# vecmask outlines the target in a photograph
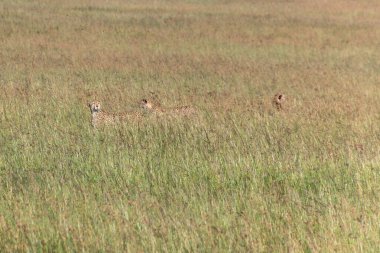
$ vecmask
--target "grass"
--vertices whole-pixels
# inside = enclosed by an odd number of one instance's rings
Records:
[[[7,252],[162,252],[378,252],[380,237],[380,127],[379,72],[380,60],[378,23],[380,6],[377,1],[336,1],[323,4],[309,1],[232,1],[106,1],[5,1],[0,2],[0,252]],[[148,95],[153,90],[165,106],[189,104],[199,108],[199,116],[187,119],[156,119],[148,117],[141,123],[133,122],[97,130],[91,127],[87,103],[97,98],[108,111],[119,112],[135,109],[139,99]],[[287,103],[283,112],[277,112],[271,105],[272,96],[279,91],[286,93]]]

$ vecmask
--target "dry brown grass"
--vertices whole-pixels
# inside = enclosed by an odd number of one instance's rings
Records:
[[[380,129],[379,70],[380,64],[379,33],[380,3],[376,1],[180,1],[47,1],[4,1],[0,3],[0,194],[0,251],[98,251],[103,252],[152,251],[367,252],[379,252]],[[165,120],[147,117],[141,124],[129,124],[92,131],[87,102],[97,99],[111,112],[137,110],[138,100],[153,94],[158,97],[165,109],[180,105],[194,105],[200,113],[197,117]],[[279,113],[272,103],[273,96],[278,90],[286,94],[285,108]]]

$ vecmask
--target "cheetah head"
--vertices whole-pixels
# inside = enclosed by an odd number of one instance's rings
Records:
[[[281,93],[277,93],[274,98],[277,103],[283,103],[285,100],[285,95]]]
[[[140,102],[140,104],[141,108],[149,110],[153,109],[153,104],[149,101],[146,99],[142,99]]]
[[[283,109],[283,105],[285,101],[285,95],[281,93],[277,93],[274,97],[273,100],[273,104],[278,110],[282,110]]]
[[[100,102],[96,101],[89,103],[89,108],[90,106],[91,113],[95,113],[100,111],[101,110],[101,106]]]

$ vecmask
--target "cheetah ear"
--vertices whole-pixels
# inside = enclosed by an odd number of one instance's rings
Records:
[[[146,104],[147,103],[147,99],[142,99],[142,102]]]

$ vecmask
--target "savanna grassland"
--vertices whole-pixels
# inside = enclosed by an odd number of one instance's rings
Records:
[[[2,0],[0,7],[0,252],[311,252],[380,252],[380,1],[357,1],[133,1],[109,0],[50,1]],[[88,101],[101,100],[104,110],[118,112],[138,110],[138,100],[153,93],[164,106],[193,105],[199,112],[194,117],[158,118],[146,116],[145,120],[96,129],[91,128]],[[287,94],[284,109],[278,113],[270,103],[275,92]]]

